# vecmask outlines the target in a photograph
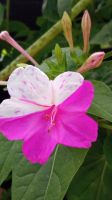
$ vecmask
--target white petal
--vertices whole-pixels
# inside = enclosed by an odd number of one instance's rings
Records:
[[[61,103],[74,92],[81,86],[84,80],[83,76],[79,73],[75,72],[72,72],[68,71],[70,72],[65,72],[56,77],[53,82],[54,94],[55,104],[57,105]]]
[[[35,67],[30,65],[28,65],[28,66],[24,68],[22,67],[17,68],[11,75],[9,78],[7,86],[8,87],[8,91],[11,97],[14,97],[20,99],[24,99],[33,101],[43,105],[51,105],[52,97],[52,93],[51,84],[47,75],[42,72],[42,71]]]
[[[44,110],[45,110],[45,107],[35,105],[22,101],[18,100],[14,98],[9,99],[5,100],[0,104],[0,117],[14,117],[21,116],[23,115],[32,113],[37,111]]]

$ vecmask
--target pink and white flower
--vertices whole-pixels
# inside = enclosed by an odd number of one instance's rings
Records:
[[[4,100],[0,105],[0,130],[7,139],[12,140],[23,140],[23,145],[22,149],[25,156],[33,163],[37,162],[41,164],[46,162],[53,151],[57,144],[61,144],[72,147],[77,148],[87,148],[91,147],[92,142],[96,141],[97,137],[98,129],[97,123],[90,117],[86,113],[91,104],[94,97],[94,89],[92,83],[89,81],[85,81],[83,77],[80,73],[76,72],[65,72],[56,77],[54,80],[49,80],[46,74],[45,74],[37,68],[30,65],[24,68],[20,67],[13,72],[9,78],[7,85],[8,91],[10,95],[10,99]]]

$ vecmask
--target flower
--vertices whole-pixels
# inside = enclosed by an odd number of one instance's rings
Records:
[[[39,162],[37,163],[43,164],[47,161],[57,144],[62,144],[66,146],[74,147],[79,148],[87,148],[91,147],[92,142],[96,141],[98,128],[96,122],[86,114],[86,112],[90,106],[92,102],[94,95],[94,89],[92,83],[89,81],[85,81],[83,77],[80,73],[76,72],[65,72],[56,77],[54,80],[49,80],[46,74],[45,74],[37,68],[29,65],[25,68],[21,67],[16,69],[10,76],[7,85],[8,91],[10,95],[10,99],[4,100],[0,105],[0,130],[7,139],[12,140],[23,140],[23,145],[22,150],[27,159],[34,163]]]

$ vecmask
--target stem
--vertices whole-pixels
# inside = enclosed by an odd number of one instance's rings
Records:
[[[27,52],[32,56],[33,56],[37,54],[46,46],[62,31],[61,21],[60,20],[55,24],[45,33],[37,40],[27,49]],[[0,80],[7,80],[12,71],[16,68],[17,68],[17,64],[27,62],[27,59],[21,55],[19,56],[14,60],[4,69],[0,72]],[[91,3],[91,0],[81,0],[72,8],[71,17],[72,21],[80,12],[86,8],[89,3]]]
[[[6,16],[7,26],[7,30],[9,30],[9,25],[10,13],[10,0],[7,0],[6,3]]]

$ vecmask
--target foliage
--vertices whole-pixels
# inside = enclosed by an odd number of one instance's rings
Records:
[[[112,138],[111,134],[112,126],[112,62],[112,54],[111,50],[112,46],[112,22],[111,18],[112,14],[112,1],[110,0],[105,1],[95,0],[88,8],[93,19],[93,24],[90,45],[90,53],[94,51],[104,50],[107,52],[105,59],[100,68],[91,71],[84,74],[85,78],[90,80],[93,82],[95,89],[95,97],[92,105],[88,112],[93,117],[99,122],[99,137],[97,141],[90,150],[67,148],[69,147],[58,146],[51,158],[45,165],[41,166],[37,164],[33,165],[24,158],[21,151],[21,142],[12,142],[8,141],[0,134],[0,186],[5,189],[2,196],[3,200],[9,199],[11,194],[11,200],[64,200],[62,199],[71,200],[111,200],[112,170]],[[85,55],[82,50],[82,34],[80,29],[81,13],[73,23],[73,35],[75,46],[73,52],[69,48],[63,34],[56,37],[54,41],[53,41],[35,57],[41,63],[39,67],[52,79],[64,71],[75,70],[84,63],[88,55]],[[32,30],[22,22],[16,21],[9,21],[10,32],[20,43],[25,48],[32,44],[32,42],[54,24],[62,15],[65,10],[70,14],[71,8],[79,0],[44,0],[42,9],[43,15],[37,19],[36,23],[40,28],[38,31]],[[1,42],[0,49],[0,70],[8,64],[18,55],[17,51],[3,42]],[[0,2],[0,30],[7,29],[7,21],[5,17],[5,7]],[[6,187],[9,182],[12,183],[11,189]]]

